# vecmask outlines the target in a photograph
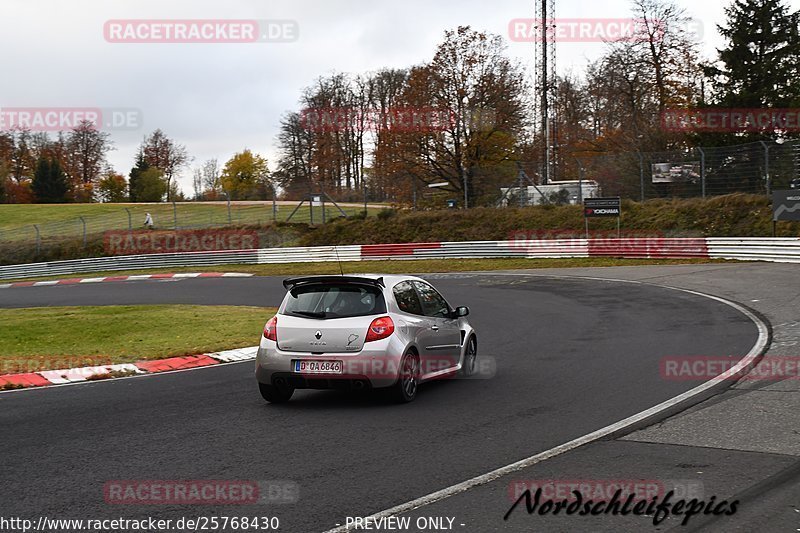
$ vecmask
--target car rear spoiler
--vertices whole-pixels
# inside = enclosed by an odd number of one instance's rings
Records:
[[[374,286],[385,287],[384,281],[383,277],[375,278],[371,278],[351,276],[308,276],[304,277],[288,278],[283,281],[283,285],[287,291],[296,287],[305,285],[321,283],[332,283],[339,282],[370,285]]]

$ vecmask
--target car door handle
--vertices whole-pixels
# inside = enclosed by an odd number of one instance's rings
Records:
[[[434,331],[439,331],[439,327],[436,325],[435,325],[430,328]]]

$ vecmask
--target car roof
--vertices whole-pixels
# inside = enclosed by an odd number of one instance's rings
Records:
[[[348,274],[343,276],[330,275],[306,276],[291,278],[284,280],[285,287],[301,283],[328,282],[334,282],[340,279],[346,282],[353,282],[361,279],[374,282],[383,279],[382,285],[387,288],[390,288],[402,281],[413,280],[424,281],[417,277],[408,275],[386,274]]]

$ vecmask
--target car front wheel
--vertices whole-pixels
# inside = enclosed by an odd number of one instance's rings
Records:
[[[461,375],[464,377],[468,377],[474,375],[477,367],[477,342],[475,337],[471,336],[468,341],[464,356],[463,364],[461,370]]]

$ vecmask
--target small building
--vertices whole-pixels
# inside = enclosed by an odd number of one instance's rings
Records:
[[[556,198],[574,205],[582,204],[583,199],[600,197],[601,193],[599,184],[592,180],[573,180],[567,181],[552,182],[547,185],[539,185],[523,187],[501,188],[502,199],[501,203],[502,207],[525,205],[529,206],[536,205],[541,205]]]

